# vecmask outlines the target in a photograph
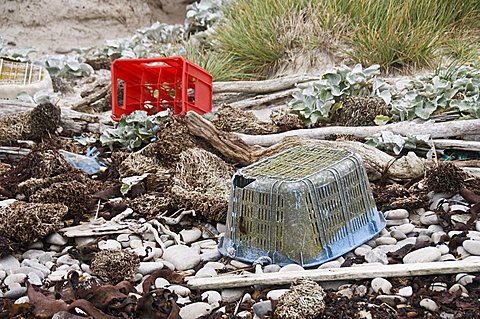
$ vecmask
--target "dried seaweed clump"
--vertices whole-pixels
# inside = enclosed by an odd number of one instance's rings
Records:
[[[124,250],[103,250],[97,253],[96,253],[92,260],[91,267],[92,272],[106,282],[113,284],[116,284],[124,280],[132,280],[138,270],[140,263],[140,259],[138,255],[133,252],[131,252]]]
[[[125,177],[141,175],[146,173],[150,173],[146,179],[147,190],[161,190],[170,183],[171,174],[169,170],[159,165],[159,161],[153,157],[147,157],[140,152],[131,153],[127,158],[125,158],[117,168],[121,178]]]
[[[410,190],[398,184],[385,185],[387,186],[379,185],[373,185],[372,188],[373,193],[376,204],[379,210],[384,211],[393,209],[402,208],[409,210],[414,210],[419,208],[428,206],[429,200],[426,192],[422,190]]]
[[[39,239],[43,238],[52,232],[56,231],[63,227],[62,221],[68,210],[67,206],[60,204],[50,204],[28,203],[17,201],[6,207],[0,209],[0,235],[20,244],[29,244]]]
[[[342,108],[336,112],[336,122],[341,125],[348,126],[370,126],[375,125],[374,119],[378,115],[389,115],[389,109],[385,102],[381,98],[373,97],[352,96],[345,99],[342,103]]]
[[[429,191],[433,191],[438,193],[447,192],[458,192],[463,185],[466,174],[459,168],[453,164],[448,162],[439,162],[436,166],[430,169],[426,172],[425,181],[426,186]]]
[[[14,168],[7,172],[4,176],[0,177],[0,185],[4,185],[5,189],[14,191],[18,184],[31,178],[41,179],[59,175],[74,171],[74,170],[57,150],[53,149],[46,145],[42,144],[31,151],[28,155],[24,156]]]
[[[192,148],[181,153],[178,161],[171,191],[171,197],[176,205],[183,208],[192,209],[207,219],[215,221],[225,221],[228,206],[230,190],[230,179],[234,172],[233,168],[215,155],[202,149],[196,148]]]
[[[135,213],[140,215],[143,217],[152,217],[164,212],[170,208],[171,204],[170,198],[162,196],[160,193],[151,192],[153,193],[144,194],[128,201],[127,204]]]
[[[270,118],[273,124],[277,126],[280,132],[298,129],[306,128],[306,125],[302,121],[297,114],[290,113],[286,110],[276,110],[271,112]]]
[[[322,287],[312,280],[306,279],[299,279],[290,289],[290,290],[281,296],[275,309],[274,313],[274,317],[280,319],[311,319],[316,318],[322,314],[325,307],[325,303],[324,299],[326,295]]]
[[[72,181],[66,181],[52,184],[47,188],[41,189],[30,196],[29,201],[36,203],[58,203],[63,204],[68,207],[68,216],[82,216],[87,209],[90,199],[90,190],[82,183],[74,180]]]
[[[1,258],[9,254],[14,250],[13,248],[14,244],[7,238],[3,236],[0,236],[0,258]]]
[[[54,133],[60,121],[60,108],[50,103],[45,103],[37,106],[29,111],[11,114],[8,115],[0,119],[0,144],[5,145],[10,145],[16,143],[17,140],[25,139],[39,141],[46,133]]]
[[[278,127],[270,123],[260,121],[253,113],[234,108],[232,106],[224,104],[218,109],[212,122],[218,129],[228,132],[234,132],[259,135],[266,134],[275,133],[279,131]]]
[[[0,162],[0,175],[2,175],[8,171],[10,168],[11,170],[11,165],[4,163]]]

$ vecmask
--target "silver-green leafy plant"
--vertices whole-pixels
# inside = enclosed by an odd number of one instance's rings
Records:
[[[127,116],[123,115],[116,128],[108,129],[104,131],[100,137],[100,142],[105,146],[109,146],[111,150],[115,145],[132,151],[156,140],[156,134],[160,128],[160,124],[164,122],[168,117],[169,115],[168,111],[160,112],[150,116],[149,117],[146,111],[135,111]]]
[[[40,90],[31,95],[27,92],[23,91],[17,94],[16,99],[23,102],[35,104],[40,104],[49,103],[56,104],[58,100],[58,94],[54,93],[52,90],[44,89],[45,90]]]
[[[453,69],[446,67],[439,68],[437,71],[427,76],[412,80],[408,86],[394,97],[391,104],[392,108],[392,113],[396,116],[398,120],[409,120],[417,117],[425,120],[429,119],[432,115],[448,112],[458,113],[465,118],[480,118],[480,70],[467,66],[461,66]]]
[[[195,2],[187,6],[186,11],[185,28],[188,33],[195,33],[199,31],[204,31],[208,29],[213,26],[217,22],[224,18],[223,9],[231,0],[202,0],[199,2]]]
[[[397,155],[401,153],[403,149],[408,150],[412,150],[416,149],[419,145],[426,146],[431,146],[431,142],[430,135],[412,135],[404,136],[399,134],[395,134],[390,131],[383,131],[366,138],[366,144],[387,151],[392,152]]]
[[[81,57],[76,54],[70,54],[66,55],[60,55],[48,56],[39,62],[48,70],[51,76],[68,77],[80,77],[87,76],[91,75],[94,71],[92,67],[88,64],[83,62]]]
[[[302,85],[292,94],[293,98],[289,103],[290,108],[294,113],[298,114],[300,118],[306,125],[311,126],[315,125],[320,122],[328,122],[337,109],[341,107],[339,102],[349,96],[377,96],[383,99],[387,105],[391,102],[391,86],[383,80],[377,77],[380,73],[380,65],[373,65],[367,68],[363,68],[362,65],[358,64],[353,68],[343,65],[337,67],[321,76],[320,81]]]

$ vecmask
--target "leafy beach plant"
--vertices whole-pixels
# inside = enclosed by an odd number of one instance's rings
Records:
[[[337,67],[330,71],[322,75],[320,81],[307,84],[302,86],[292,94],[293,100],[288,103],[293,113],[298,114],[300,118],[306,125],[311,126],[318,124],[320,122],[328,122],[332,116],[341,106],[342,99],[349,96],[378,96],[388,105],[391,101],[391,86],[383,80],[377,77],[380,73],[380,65],[373,65],[367,68],[363,68],[359,63],[353,69],[344,65]]]
[[[168,111],[160,112],[150,116],[149,117],[146,111],[135,111],[127,116],[123,115],[116,128],[105,130],[100,137],[100,142],[105,146],[109,146],[111,150],[115,146],[120,146],[130,151],[132,151],[156,140],[156,134],[159,130],[162,123],[167,119],[169,115]]]

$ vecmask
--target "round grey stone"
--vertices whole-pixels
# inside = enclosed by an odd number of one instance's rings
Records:
[[[432,262],[437,261],[441,259],[441,254],[440,250],[434,247],[426,247],[411,252],[404,256],[403,261],[403,263],[417,263]]]
[[[480,240],[465,240],[462,245],[465,250],[469,253],[473,255],[479,256],[480,254]]]
[[[56,232],[49,235],[45,238],[46,243],[54,245],[63,246],[67,244],[68,240],[66,237],[64,237],[58,233],[57,234]]]
[[[15,283],[17,284],[12,284],[9,288],[4,294],[3,297],[5,298],[16,299],[21,297],[25,295],[27,290],[27,288],[20,285],[21,284]]]
[[[164,288],[170,285],[170,283],[164,278],[163,278],[160,277],[155,280],[155,286],[157,289]]]
[[[407,286],[399,289],[397,294],[400,296],[402,296],[408,298],[412,296],[413,294],[413,288],[411,286]]]
[[[42,285],[42,280],[38,274],[32,272],[28,274],[28,282],[33,285],[40,286]]]
[[[393,227],[390,229],[393,230],[398,231],[404,233],[405,235],[412,232],[415,228],[415,225],[408,223],[406,223],[401,225]]]
[[[435,301],[432,301],[434,300],[427,298],[425,298],[420,301],[420,306],[432,312],[434,312],[438,311],[439,308]]]
[[[201,297],[202,301],[206,301],[208,303],[214,308],[216,308],[220,306],[220,301],[221,303],[222,298],[220,293],[216,291],[211,290],[203,293],[202,293]]]
[[[392,237],[380,237],[376,239],[376,243],[378,246],[383,245],[395,245],[397,243],[397,239],[396,239]]]
[[[202,235],[202,231],[199,229],[195,227],[191,229],[185,229],[181,231],[179,233],[182,238],[184,242],[188,244],[197,241]]]
[[[301,271],[305,270],[302,266],[295,264],[290,264],[288,265],[284,266],[278,271],[281,272],[299,271]]]
[[[162,257],[165,260],[171,263],[175,266],[176,270],[185,270],[194,268],[201,260],[199,254],[195,252],[192,248],[182,245],[173,245],[175,246],[168,247],[165,251]]]
[[[268,292],[266,296],[267,296],[268,299],[273,300],[277,300],[285,293],[289,291],[289,289],[276,289]]]
[[[197,271],[197,272],[195,275],[196,278],[201,278],[216,277],[217,275],[217,274],[216,270],[210,267],[208,267],[204,266],[204,267]]]
[[[406,234],[400,231],[396,230],[392,230],[390,233],[391,236],[398,241],[402,240],[407,238]]]
[[[162,262],[156,261],[154,262],[140,262],[140,265],[138,271],[140,274],[144,275],[144,276],[152,273],[157,270],[162,269],[163,269],[164,265]]]
[[[182,319],[196,319],[200,317],[209,315],[212,311],[213,309],[211,305],[207,303],[203,302],[197,302],[185,306],[180,309],[180,313],[179,314]]]
[[[167,289],[176,294],[180,296],[185,297],[189,296],[191,293],[190,289],[186,287],[179,285],[172,285],[167,288]]]
[[[424,225],[429,225],[438,224],[439,222],[438,218],[435,212],[431,211],[426,211],[425,213],[420,216],[420,222]]]
[[[386,219],[392,219],[394,220],[405,219],[409,218],[409,213],[407,210],[403,209],[393,209],[395,210],[391,210],[384,212],[384,215]]]
[[[272,304],[270,300],[265,300],[267,301],[262,301],[255,303],[252,307],[252,308],[254,312],[259,318],[263,318],[267,313],[272,311]]]
[[[7,255],[2,258],[0,258],[0,264],[5,271],[10,272],[14,271],[16,269],[20,268],[20,263],[16,258],[11,255]]]
[[[371,283],[371,286],[375,293],[391,294],[392,284],[386,279],[379,277],[375,278],[374,278]]]
[[[225,289],[221,290],[222,301],[226,303],[234,302],[240,300],[243,296],[245,292],[245,289],[241,288],[232,288],[230,289]]]
[[[98,248],[101,250],[118,250],[122,248],[122,247],[121,243],[115,240],[111,239],[106,239],[108,240],[103,240],[98,243]]]
[[[79,261],[73,258],[69,255],[68,254],[66,255],[60,256],[57,260],[57,265],[67,265],[71,266],[75,264],[79,265],[80,263]]]

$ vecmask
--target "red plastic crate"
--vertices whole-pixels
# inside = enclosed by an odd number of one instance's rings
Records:
[[[165,58],[133,59],[118,59],[113,62],[111,67],[112,87],[112,120],[119,121],[122,115],[127,115],[136,110],[145,110],[150,115],[169,109],[176,115],[184,114],[191,110],[201,115],[212,111],[212,76],[205,70],[182,57],[167,57]]]

